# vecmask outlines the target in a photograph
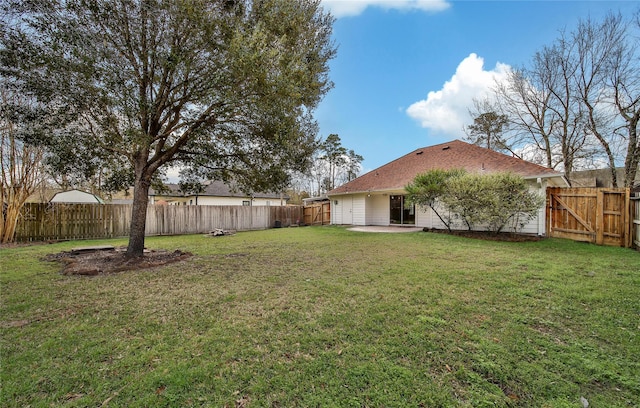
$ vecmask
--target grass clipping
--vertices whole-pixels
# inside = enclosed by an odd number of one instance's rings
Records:
[[[110,274],[127,271],[151,268],[168,264],[184,260],[192,256],[192,253],[176,250],[172,252],[168,251],[163,251],[145,250],[142,256],[130,258],[126,254],[126,247],[120,247],[116,248],[110,247],[105,248],[80,248],[49,255],[46,258],[47,261],[54,261],[63,264],[62,274],[67,275],[89,275],[89,276]]]

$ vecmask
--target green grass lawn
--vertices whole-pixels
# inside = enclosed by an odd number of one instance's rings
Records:
[[[79,246],[111,243],[124,246],[125,240],[71,242],[0,250],[0,384],[0,406],[7,407],[155,407],[160,406],[271,407],[582,407],[581,397],[593,407],[640,407],[640,253],[631,250],[554,240],[524,243],[490,242],[430,233],[382,234],[351,232],[339,227],[313,227],[249,232],[218,238],[192,236],[147,238],[147,246],[156,249],[181,249],[195,253],[191,260],[159,268],[96,277],[62,276],[59,264],[43,261],[43,256]]]

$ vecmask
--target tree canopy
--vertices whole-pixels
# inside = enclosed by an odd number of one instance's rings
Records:
[[[513,153],[510,149],[509,145],[505,142],[503,135],[508,127],[509,121],[507,115],[499,113],[497,107],[494,107],[488,99],[482,100],[473,99],[474,109],[469,111],[470,114],[473,119],[473,123],[465,127],[466,139],[472,143],[493,150],[502,152],[507,151]]]
[[[449,179],[455,178],[463,175],[467,172],[462,169],[454,169],[448,170],[438,169],[434,169],[424,173],[418,174],[410,184],[404,187],[407,193],[407,201],[419,206],[431,208],[438,218],[441,220],[448,230],[451,230],[452,219],[439,206],[439,201],[447,192],[447,183]]]
[[[525,180],[520,176],[510,173],[499,172],[486,174],[470,173],[462,174],[447,180],[445,192],[440,198],[445,207],[470,230],[480,227],[495,233],[499,233],[506,227],[510,225],[514,231],[518,231],[530,218],[536,216],[537,212],[544,204],[544,198],[537,193],[530,190]]]
[[[363,156],[357,153],[352,149],[348,149],[342,145],[339,135],[335,134],[330,134],[324,140],[319,142],[317,151],[313,157],[312,164],[307,172],[298,172],[294,178],[295,191],[304,191],[315,196],[320,196],[342,184],[352,180],[356,178],[360,172],[362,167]]]
[[[336,134],[331,134],[320,144],[320,149],[321,155],[319,159],[328,165],[327,173],[321,183],[325,191],[333,190],[339,183],[350,181],[357,177],[360,170],[360,165],[363,159],[362,155],[356,154],[353,149],[348,150],[342,145],[340,137]]]
[[[90,173],[95,168],[107,169],[113,188],[130,184],[134,185],[134,204],[128,255],[141,255],[144,244],[144,227],[149,185],[169,164],[182,166],[187,174],[226,180],[232,178],[245,189],[266,191],[284,188],[291,170],[305,169],[316,146],[317,127],[311,113],[331,86],[328,62],[337,52],[331,38],[333,18],[321,8],[318,0],[73,0],[62,2],[47,0],[24,2],[10,0],[4,5],[0,49],[0,74],[11,79],[16,89],[37,97],[48,109],[48,119],[55,123],[56,132],[32,133],[30,142],[46,145],[58,170],[76,168]]]

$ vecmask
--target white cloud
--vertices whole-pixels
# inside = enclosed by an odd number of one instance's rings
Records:
[[[473,52],[459,64],[455,73],[450,80],[444,83],[442,89],[429,92],[426,99],[413,103],[406,111],[410,117],[420,122],[422,127],[457,138],[464,137],[463,126],[470,124],[470,117],[468,111],[473,105],[473,98],[482,99],[489,94],[490,89],[494,86],[495,82],[505,79],[511,68],[507,64],[497,63],[494,69],[489,71],[484,70],[484,60]]]
[[[360,14],[369,7],[376,7],[388,10],[392,9],[396,10],[405,11],[417,10],[420,11],[435,12],[447,9],[451,5],[445,0],[322,0],[322,4],[337,18],[344,17],[356,16]]]
[[[178,183],[180,180],[180,172],[184,169],[180,166],[168,166],[166,167],[165,168],[165,175],[168,183]]]

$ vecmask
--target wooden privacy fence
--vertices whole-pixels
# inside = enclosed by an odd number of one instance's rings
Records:
[[[631,198],[632,202],[633,225],[632,227],[633,229],[632,234],[633,244],[636,249],[640,249],[640,192],[636,192],[634,197]]]
[[[325,201],[327,202],[322,202],[305,206],[303,212],[304,210],[304,225],[323,225],[330,224],[331,221],[330,216],[330,201]]]
[[[546,231],[548,236],[594,243],[600,245],[631,247],[632,243],[632,232],[633,219],[631,211],[630,189],[626,188],[547,188]]]
[[[16,231],[16,242],[122,237],[128,235],[131,218],[131,205],[38,203],[28,203],[23,207]],[[147,210],[145,235],[172,235],[206,233],[215,229],[235,230],[240,231],[265,229],[277,226],[285,227],[299,223],[302,216],[302,206],[184,206],[150,205]]]

